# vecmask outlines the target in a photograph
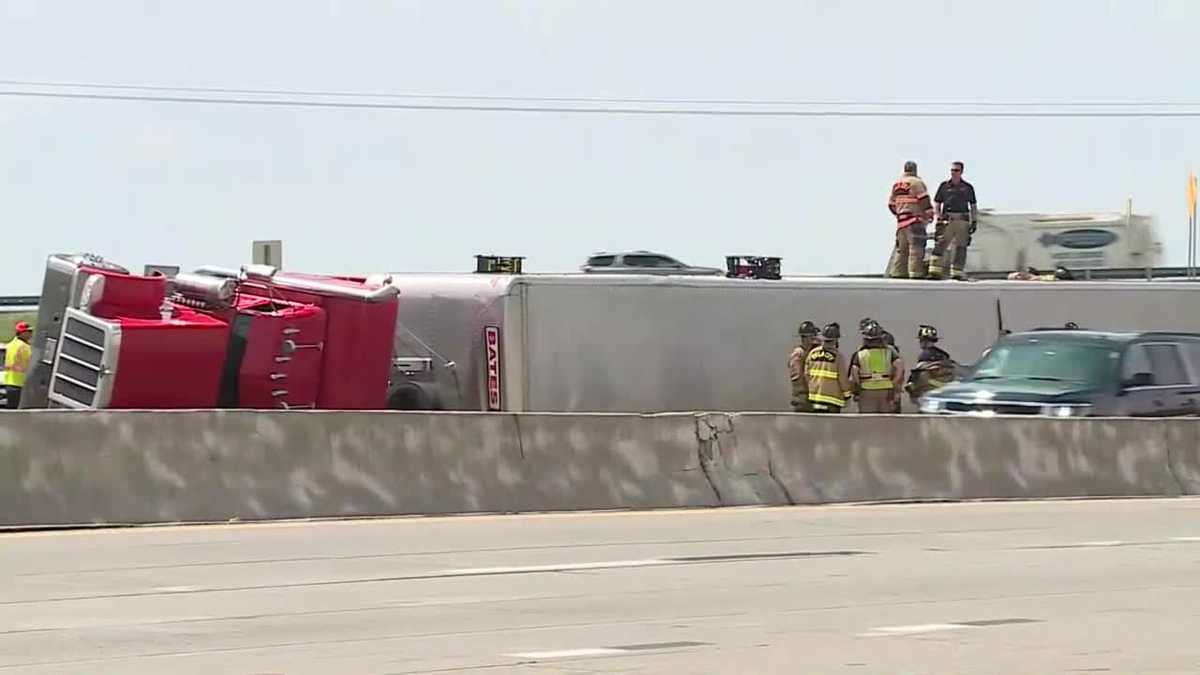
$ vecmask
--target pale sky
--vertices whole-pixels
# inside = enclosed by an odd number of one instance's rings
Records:
[[[469,271],[479,252],[526,255],[530,271],[573,271],[595,249],[658,249],[695,264],[720,266],[730,253],[780,254],[787,274],[882,271],[895,228],[883,204],[887,189],[905,159],[915,159],[935,186],[952,160],[961,158],[984,206],[1004,210],[1120,210],[1130,195],[1136,211],[1158,215],[1168,265],[1186,262],[1185,181],[1189,166],[1200,164],[1196,119],[1015,119],[775,118],[287,108],[89,100],[54,100],[0,96],[0,221],[6,229],[0,294],[38,293],[46,254],[91,250],[139,271],[144,263],[237,265],[247,261],[252,238],[283,238],[286,268],[355,274],[382,271]],[[199,2],[112,0],[0,0],[0,79],[174,86],[498,96],[780,100],[1061,102],[1096,101],[1198,102],[1195,60],[1200,11],[1197,0],[858,1],[709,0],[206,0]],[[0,92],[31,88],[0,84]]]

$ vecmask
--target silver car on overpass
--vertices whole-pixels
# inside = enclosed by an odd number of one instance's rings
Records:
[[[678,275],[692,276],[724,276],[726,271],[715,268],[691,266],[669,256],[655,252],[639,250],[628,252],[600,252],[593,254],[581,268],[584,273]]]

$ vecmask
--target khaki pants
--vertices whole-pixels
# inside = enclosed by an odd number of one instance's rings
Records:
[[[888,276],[892,278],[924,278],[926,273],[924,260],[926,240],[926,225],[920,221],[908,227],[897,229],[893,254],[888,272]]]
[[[810,407],[807,395],[807,389],[801,384],[793,381],[792,386],[792,391],[791,404],[793,412],[810,412]]]
[[[859,396],[858,405],[859,412],[863,414],[891,414],[895,412],[892,390],[862,390]]]
[[[967,241],[970,236],[968,215],[955,213],[947,215],[948,220],[942,223],[937,227],[935,235],[935,244],[928,270],[929,276],[941,278],[945,276],[946,272],[945,265],[951,257],[948,253],[953,252],[953,257],[950,263],[950,277],[955,278],[963,278],[968,245]]]

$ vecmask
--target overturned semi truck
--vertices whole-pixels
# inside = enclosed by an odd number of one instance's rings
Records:
[[[1003,331],[1062,326],[1069,321],[1095,329],[1200,331],[1200,313],[1192,311],[1200,285],[1163,281],[1085,282],[953,282],[828,278],[737,278],[634,275],[524,274],[508,265],[459,274],[396,274],[361,277],[300,274],[253,266],[240,269],[203,268],[172,278],[136,275],[99,257],[62,255],[49,258],[34,342],[34,362],[21,407],[118,408],[210,407],[574,412],[787,411],[790,390],[785,367],[799,321],[840,322],[846,351],[856,347],[858,320],[869,315],[891,330],[910,366],[917,352],[915,336],[920,323],[939,327],[945,347],[961,363],[971,364]]]
[[[137,275],[95,255],[53,255],[48,260],[33,343],[31,367],[22,396],[21,408],[132,408],[379,409],[386,408],[398,290],[383,279],[292,274],[259,265],[236,270],[209,268],[175,277]]]

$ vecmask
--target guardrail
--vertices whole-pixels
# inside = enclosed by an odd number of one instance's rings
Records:
[[[876,501],[1200,495],[1200,419],[963,418],[776,414],[528,414],[260,411],[45,411],[1,412],[0,528],[391,515],[809,504]]]
[[[40,296],[0,296],[0,308],[27,307],[36,307],[40,302]]]

